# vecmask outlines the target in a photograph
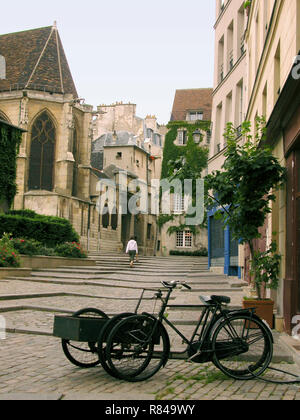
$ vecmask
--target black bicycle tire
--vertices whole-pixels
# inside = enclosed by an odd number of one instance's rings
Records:
[[[118,378],[130,382],[141,382],[146,380],[150,378],[155,375],[162,366],[166,364],[168,359],[170,350],[169,345],[169,337],[164,327],[158,321],[157,328],[159,328],[159,333],[163,341],[163,350],[159,359],[158,365],[152,370],[146,374],[143,374],[149,365],[153,356],[154,343],[153,336],[151,340],[150,349],[148,355],[145,359],[144,363],[133,373],[129,374],[125,374],[116,368],[111,357],[111,348],[114,338],[114,337],[118,336],[119,331],[124,331],[124,327],[126,322],[130,322],[137,321],[142,322],[142,320],[151,320],[151,322],[156,322],[156,320],[149,316],[144,314],[145,315],[137,315],[128,318],[124,320],[117,324],[111,332],[108,338],[107,342],[106,355],[108,363],[114,374]]]
[[[117,315],[109,320],[107,324],[105,326],[101,331],[98,340],[98,352],[100,363],[103,369],[110,375],[115,378],[117,378],[117,377],[113,371],[109,366],[107,363],[106,354],[105,349],[103,347],[105,340],[108,336],[107,332],[111,329],[112,330],[115,325],[123,319],[127,317],[133,316],[136,314],[132,313],[123,313]]]
[[[259,376],[263,374],[270,364],[272,360],[273,354],[273,341],[272,336],[268,328],[261,319],[254,315],[249,314],[232,314],[229,318],[224,320],[219,323],[214,330],[211,342],[213,354],[212,361],[216,367],[222,371],[223,373],[232,378],[238,380],[252,380],[253,376],[249,370],[249,368],[242,371],[236,371],[233,369],[227,368],[221,363],[222,359],[219,360],[218,355],[216,349],[216,345],[217,337],[220,332],[224,326],[228,325],[228,322],[239,319],[248,321],[250,325],[250,323],[256,323],[259,327],[263,334],[265,344],[263,352],[260,359],[252,368],[253,369],[257,367],[253,372],[257,370],[260,366],[260,369],[257,375]]]
[[[97,361],[90,363],[83,363],[76,359],[70,352],[68,346],[71,340],[63,339],[62,338],[62,343],[61,341],[63,351],[68,360],[74,365],[81,368],[87,369],[95,367],[99,365],[100,361],[99,356]],[[94,308],[87,308],[79,310],[72,315],[74,317],[78,317],[87,313],[93,313],[99,315],[103,318],[108,320],[109,318],[104,312],[98,309]],[[91,344],[96,344],[94,343],[89,343],[89,347],[91,347]]]

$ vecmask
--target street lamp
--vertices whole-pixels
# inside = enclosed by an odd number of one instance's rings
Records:
[[[195,144],[199,144],[201,140],[201,134],[200,130],[197,129],[193,134],[193,137]]]

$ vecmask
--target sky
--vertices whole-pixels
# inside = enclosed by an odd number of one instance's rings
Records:
[[[0,34],[15,32],[52,25],[56,20],[58,29],[79,95],[96,108],[97,105],[109,105],[116,102],[133,103],[137,104],[137,116],[144,118],[148,115],[156,115],[160,124],[166,124],[170,119],[176,89],[204,88],[213,86],[214,36],[215,1],[211,0],[125,0],[53,0],[47,3],[39,0],[15,0],[1,4]]]

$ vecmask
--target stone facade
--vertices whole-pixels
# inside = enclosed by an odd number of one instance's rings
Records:
[[[146,255],[155,255],[159,244],[157,224],[157,216],[151,207],[151,199],[152,195],[151,184],[153,180],[160,179],[163,146],[166,128],[158,124],[155,116],[147,116],[144,120],[136,115],[136,105],[130,104],[117,103],[108,106],[102,105],[97,107],[98,116],[94,122],[94,133],[95,139],[92,144],[92,162],[95,186],[101,181],[110,188],[110,181],[116,186],[116,190],[112,192],[116,197],[115,204],[110,206],[111,200],[109,196],[102,197],[101,209],[107,204],[109,214],[100,216],[101,231],[99,236],[106,239],[106,246],[117,244],[120,249],[124,249],[131,236],[136,236],[139,247],[139,253]],[[145,199],[144,208],[141,203],[137,203],[141,210],[140,214],[132,214],[129,208],[124,209],[120,202],[120,183],[124,176],[126,177],[127,200],[132,199],[139,189]],[[118,221],[117,227],[113,228],[113,221],[116,217]],[[103,228],[103,217],[105,222]]]
[[[224,1],[216,0],[215,46],[214,85],[212,111],[212,136],[208,166],[208,172],[211,173],[216,170],[220,170],[225,160],[226,142],[223,136],[227,123],[231,122],[236,129],[241,125],[245,118],[247,106],[246,98],[247,92],[247,68],[245,38],[245,29],[248,22],[243,0],[230,0]],[[209,247],[209,264],[212,271],[242,277],[244,265],[244,249],[231,239],[231,235],[229,230],[224,231],[222,225],[214,219],[214,211],[210,211],[208,223]]]
[[[264,228],[265,234],[263,238],[264,243],[257,244],[268,246],[273,238],[277,243],[279,252],[282,256],[280,276],[280,283],[278,291],[272,295],[276,302],[276,327],[291,332],[293,325],[293,318],[300,315],[299,260],[299,184],[297,180],[300,172],[299,157],[299,79],[297,71],[293,74],[295,57],[299,56],[300,46],[300,4],[298,0],[284,1],[259,1],[253,0],[249,12],[249,19],[246,34],[248,70],[248,109],[246,118],[253,123],[257,115],[266,117],[267,125],[267,142],[273,146],[273,155],[278,158],[282,165],[287,167],[288,177],[286,188],[276,193],[277,199],[272,208],[272,212],[267,219]]]
[[[103,206],[99,182],[104,179],[112,181],[118,186],[120,171],[128,173],[128,180],[139,179],[146,183],[147,193],[151,193],[151,179],[160,179],[161,159],[165,129],[158,125],[155,117],[149,115],[145,120],[136,116],[136,104],[116,104],[108,106],[99,106],[95,112],[92,106],[86,104],[78,96],[56,26],[49,27],[0,36],[1,69],[0,74],[0,118],[25,130],[17,162],[17,180],[18,192],[14,202],[14,209],[30,209],[45,215],[62,217],[70,220],[80,237],[81,244],[87,251],[118,252],[123,250],[131,234],[139,237],[141,253],[153,255],[156,251],[157,238],[156,215],[149,214],[140,216],[122,215],[117,199],[116,209],[112,209],[106,214],[102,214]]]
[[[182,252],[194,252],[208,247],[207,234],[207,229],[197,227],[197,233],[195,234],[187,228],[183,231],[177,232],[171,234],[167,231],[173,227],[182,226],[186,224],[186,214],[188,207],[189,198],[185,195],[183,191],[181,196],[165,192],[162,196],[162,202],[169,203],[171,213],[175,219],[164,224],[161,228],[160,236],[161,246],[161,255],[165,256],[169,255],[171,251]],[[208,122],[208,126],[210,126],[212,103],[212,88],[205,88],[203,89],[184,89],[176,91],[171,116],[171,122],[184,122],[182,127],[179,126],[177,138],[175,139],[174,144],[179,147],[186,147],[187,141],[187,131],[185,126],[186,122],[190,124],[201,121]],[[199,142],[202,136],[201,146],[209,148],[211,131],[210,130],[195,130],[195,143]],[[206,169],[203,175],[206,176]]]

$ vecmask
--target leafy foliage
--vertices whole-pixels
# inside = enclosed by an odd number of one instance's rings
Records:
[[[0,267],[9,267],[13,268],[13,267],[17,268],[20,267],[20,262],[17,250],[14,248],[13,244],[10,240],[10,235],[6,233],[5,233],[1,239],[0,240]]]
[[[252,272],[256,273],[256,262],[268,260],[260,260],[257,254],[254,258],[254,239],[260,238],[259,228],[263,226],[266,216],[272,211],[270,203],[276,201],[275,190],[283,186],[286,180],[286,169],[280,165],[279,161],[272,153],[272,149],[265,145],[265,118],[257,117],[254,138],[251,134],[251,125],[248,121],[242,124],[242,136],[246,143],[237,142],[237,133],[232,124],[228,124],[224,135],[228,146],[225,155],[226,159],[221,171],[216,171],[206,177],[207,207],[218,207],[217,216],[222,219],[224,224],[230,226],[233,237],[249,245],[252,259]],[[258,281],[257,290],[260,298],[260,278]]]
[[[250,243],[253,239],[261,237],[258,230],[263,225],[267,214],[271,212],[270,202],[275,201],[274,190],[282,186],[286,179],[286,170],[280,164],[277,158],[272,155],[272,150],[268,147],[259,142],[259,138],[264,139],[264,127],[260,127],[264,120],[258,118],[258,123],[257,130],[261,129],[262,138],[257,133],[255,141],[251,141],[250,128],[250,123],[245,122],[242,127],[242,135],[247,141],[243,144],[236,142],[237,134],[232,124],[228,124],[225,136],[228,146],[225,155],[226,159],[221,171],[216,171],[206,177],[206,190],[208,194],[208,206],[211,207],[219,206],[219,215],[222,217],[225,224],[230,226],[234,238],[239,240],[243,243]],[[212,190],[212,196],[208,193]]]
[[[255,278],[255,282],[259,297],[265,297],[265,292],[267,288],[273,290],[277,290],[279,283],[280,264],[281,260],[281,255],[277,254],[277,244],[273,241],[270,247],[267,251],[263,252],[254,252],[254,256],[252,264],[251,274],[253,274]]]
[[[58,245],[55,248],[55,253],[60,256],[62,257],[73,258],[87,258],[87,256],[82,249],[80,244],[75,242],[71,243],[66,243]]]
[[[162,179],[175,180],[179,180],[183,183],[186,180],[196,180],[202,177],[202,172],[207,165],[208,157],[208,149],[201,144],[203,138],[202,134],[201,136],[199,145],[195,143],[193,135],[197,130],[201,132],[208,131],[211,125],[210,121],[197,121],[192,124],[185,121],[177,121],[171,122],[167,126],[169,130],[166,136],[162,168]],[[188,138],[186,146],[180,146],[174,145],[178,135],[178,131],[183,129],[186,129]],[[174,227],[168,230],[168,233],[171,234],[179,230],[179,228],[184,230],[187,228],[195,233],[197,232],[195,226],[181,225],[173,230]],[[196,195],[196,183],[193,183],[193,191],[192,204],[195,205]],[[172,218],[161,218],[161,226],[178,216],[173,215]]]
[[[17,191],[16,180],[16,159],[19,151],[19,147],[21,143],[22,137],[22,132],[12,127],[8,126],[4,124],[0,124],[0,201],[5,199],[10,207],[15,196]]]
[[[170,255],[175,256],[194,256],[207,257],[208,255],[208,251],[206,248],[202,248],[196,251],[186,251],[172,250],[170,251]]]
[[[31,239],[38,241],[49,247],[55,246],[58,244],[66,242],[78,242],[79,238],[72,226],[66,219],[53,218],[48,216],[40,216],[32,218],[15,215],[6,214],[4,215],[0,215],[0,233],[1,237],[5,232],[11,232],[11,235],[16,238]]]

